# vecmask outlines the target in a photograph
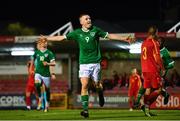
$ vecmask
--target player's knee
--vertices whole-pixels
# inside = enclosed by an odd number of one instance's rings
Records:
[[[26,92],[26,97],[30,97],[31,92],[30,94],[30,92]]]
[[[146,95],[150,95],[151,91],[150,89],[146,89],[145,94]]]
[[[35,84],[40,83],[39,80],[35,80]]]
[[[88,85],[86,84],[82,84],[82,88],[83,90],[87,90],[88,89]]]

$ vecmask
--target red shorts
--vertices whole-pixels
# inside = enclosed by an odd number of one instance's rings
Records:
[[[161,78],[159,73],[153,72],[143,72],[144,84],[144,88],[158,88],[162,86],[162,83]]]
[[[138,94],[139,89],[130,89],[128,93],[129,98],[130,97],[134,96],[136,98]]]
[[[35,86],[31,85],[27,85],[26,88],[26,92],[31,92],[31,93],[35,92],[36,88],[35,90]]]

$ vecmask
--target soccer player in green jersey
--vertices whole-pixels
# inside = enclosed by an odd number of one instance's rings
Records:
[[[101,107],[104,105],[104,99],[102,85],[100,82],[100,75],[101,69],[100,65],[101,59],[101,55],[99,43],[99,37],[106,38],[113,40],[121,40],[126,42],[130,42],[135,39],[129,37],[124,37],[114,34],[108,34],[108,32],[105,32],[101,29],[97,27],[92,25],[90,16],[87,14],[83,14],[81,15],[80,15],[79,19],[81,26],[81,28],[77,29],[72,32],[71,32],[64,36],[57,36],[47,37],[48,40],[53,41],[59,41],[67,39],[68,40],[73,40],[77,42],[79,46],[80,55],[79,56],[80,69],[79,72],[79,77],[82,85],[81,90],[81,98],[83,110],[81,113],[82,116],[86,118],[87,117],[89,117],[88,108],[89,99],[88,92],[88,85],[90,78],[94,81],[96,86],[99,97],[99,103]]]
[[[47,48],[47,40],[44,38],[40,38],[37,43],[37,49],[32,57],[32,59],[31,64],[35,63],[35,85],[39,94],[39,103],[37,109],[41,109],[41,107],[43,108],[44,112],[47,112],[49,104],[50,98],[50,82],[51,78],[53,81],[56,77],[55,78],[54,67],[56,63],[55,62],[55,57],[53,53],[49,50]]]

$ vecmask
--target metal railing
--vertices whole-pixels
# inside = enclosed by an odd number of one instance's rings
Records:
[[[180,32],[180,22],[177,23],[177,24],[167,31],[167,33],[176,32],[174,33]]]
[[[62,27],[50,34],[50,36],[59,35],[65,35],[69,32],[73,31],[73,27],[71,22],[68,22],[68,23],[62,26]],[[63,32],[63,33],[62,34],[62,32]]]

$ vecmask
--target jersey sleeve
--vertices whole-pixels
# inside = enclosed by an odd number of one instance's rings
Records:
[[[50,62],[51,62],[55,60],[55,56],[50,50],[49,53],[49,58]]]
[[[71,32],[66,35],[66,39],[69,40],[76,40],[77,36],[76,31],[72,31],[74,32]]]
[[[32,56],[31,55],[31,60],[33,60],[33,62],[36,58],[36,54],[37,52],[36,50]]]
[[[99,33],[97,33],[99,37],[106,38],[108,34],[108,32],[106,32],[101,29],[97,27],[96,27],[98,32]]]

